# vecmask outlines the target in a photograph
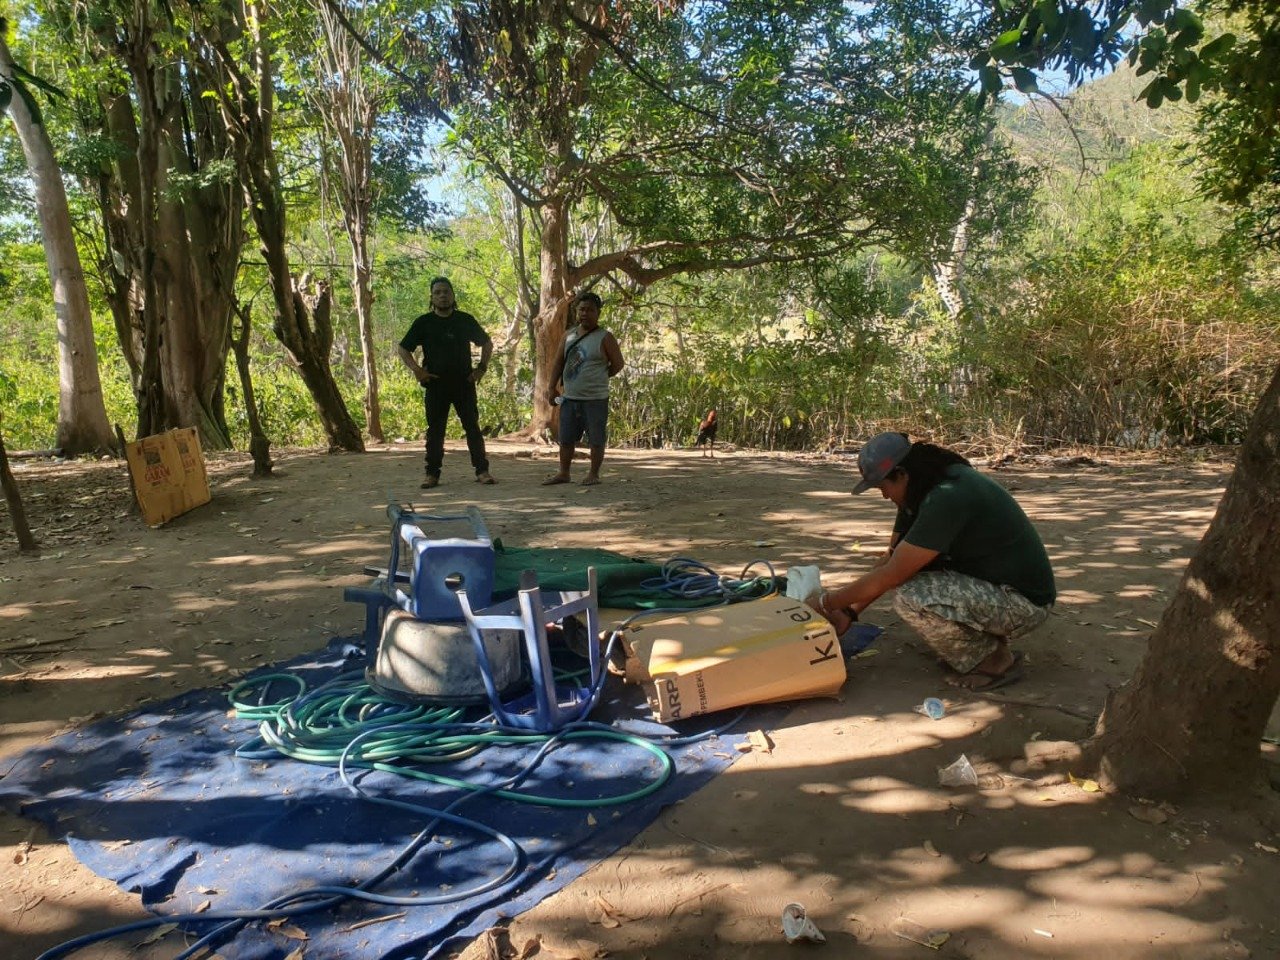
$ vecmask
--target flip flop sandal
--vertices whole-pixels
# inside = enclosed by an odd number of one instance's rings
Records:
[[[972,693],[980,693],[992,691],[1009,686],[1023,679],[1023,666],[1024,656],[1022,652],[1014,652],[1013,657],[1013,663],[1002,673],[994,674],[976,669],[960,676],[975,676],[988,678],[988,682],[975,686],[971,686],[957,682],[950,682],[955,688]]]
[[[566,484],[571,482],[570,478],[556,474],[546,478],[541,483],[541,485],[548,486],[553,485]]]

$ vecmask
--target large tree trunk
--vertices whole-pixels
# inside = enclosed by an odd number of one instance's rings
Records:
[[[205,36],[224,80],[219,89],[224,123],[235,146],[266,264],[276,311],[273,330],[310,392],[331,448],[362,452],[364,447],[360,431],[348,412],[331,369],[329,356],[333,338],[329,285],[293,275],[288,256],[284,196],[272,142],[274,73],[268,41],[261,33],[262,13],[255,4],[248,4],[243,21],[223,20],[206,25]],[[228,39],[249,36],[253,46],[248,64],[229,48]]]
[[[239,184],[228,177],[207,177],[210,167],[228,157],[229,145],[221,122],[210,122],[211,108],[203,93],[209,81],[197,62],[179,64],[159,57],[151,38],[153,25],[144,18],[98,35],[127,65],[135,96],[107,95],[100,119],[104,132],[120,147],[111,163],[102,167],[96,183],[108,251],[102,268],[121,346],[129,364],[138,403],[138,435],[146,435],[175,427],[197,427],[205,448],[222,449],[231,446],[222,401],[236,276],[242,243],[243,196]]]
[[[535,358],[535,375],[533,391],[533,416],[529,431],[536,437],[549,429],[554,434],[556,427],[555,408],[547,400],[548,380],[558,361],[567,322],[570,293],[570,272],[567,260],[567,202],[556,197],[544,204],[539,211],[541,221],[540,244],[540,309],[534,320]]]
[[[1278,369],[1256,412],[1222,501],[1148,647],[1147,653],[1133,680],[1110,697],[1092,745],[1106,779],[1120,791],[1154,797],[1193,792],[1226,792],[1255,789],[1263,781],[1259,742],[1280,691],[1280,373]]]
[[[243,233],[243,191],[227,178],[202,178],[202,166],[208,159],[223,159],[231,151],[219,116],[205,97],[185,97],[178,70],[169,66],[164,75],[168,101],[160,143],[164,187],[158,198],[158,232],[161,260],[166,278],[166,336],[161,347],[166,389],[166,409],[175,425],[196,426],[207,443],[219,449],[231,446],[223,406],[223,391]],[[203,75],[186,69],[186,82],[201,90]],[[194,159],[187,148],[194,143],[199,153]],[[174,181],[180,179],[184,186],[175,190]],[[191,185],[203,179],[210,180],[198,186]]]
[[[106,413],[99,374],[92,318],[83,270],[73,233],[72,222],[61,175],[47,132],[31,113],[24,99],[15,93],[9,106],[35,189],[35,198],[53,296],[58,335],[59,381],[59,402],[55,446],[64,455],[108,452],[115,448],[115,438]],[[0,31],[0,74],[11,79],[14,65],[4,37]]]

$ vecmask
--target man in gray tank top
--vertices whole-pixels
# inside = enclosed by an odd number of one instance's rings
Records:
[[[543,485],[568,483],[576,447],[585,433],[588,441],[590,456],[589,474],[582,481],[583,485],[598,485],[607,441],[609,380],[623,369],[624,359],[614,334],[598,326],[602,300],[594,292],[584,292],[577,297],[572,308],[576,314],[577,325],[568,331],[548,388],[548,402],[560,404],[559,425],[559,471],[543,481]],[[557,389],[563,382],[563,392]]]

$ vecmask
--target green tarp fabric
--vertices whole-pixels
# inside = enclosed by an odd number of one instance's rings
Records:
[[[532,569],[536,572],[540,589],[556,591],[583,591],[587,589],[587,568],[596,567],[599,607],[618,609],[695,608],[722,602],[720,597],[680,598],[642,587],[643,581],[663,578],[663,565],[597,548],[539,548],[507,547],[499,540],[494,540],[495,568],[493,595],[496,600],[508,598],[517,593],[521,572]]]

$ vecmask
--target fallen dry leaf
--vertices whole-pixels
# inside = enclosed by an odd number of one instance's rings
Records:
[[[922,845],[926,853],[933,857],[941,857],[941,854],[930,840],[925,840]]]
[[[937,951],[950,939],[950,933],[946,931],[928,929],[919,924],[905,918],[900,918],[891,925],[891,932],[897,937]]]
[[[1069,773],[1068,776],[1071,783],[1077,786],[1084,792],[1095,793],[1100,791],[1100,786],[1095,780],[1078,778]]]
[[[967,859],[972,863],[978,864],[984,862],[988,856],[987,852],[983,851],[974,851],[967,855]]]
[[[620,927],[622,923],[627,917],[603,897],[597,895],[589,907],[588,912],[588,922],[610,929]]]
[[[1128,808],[1129,815],[1142,822],[1154,825],[1162,824],[1168,821],[1168,814],[1163,810],[1157,807],[1134,805]]]

